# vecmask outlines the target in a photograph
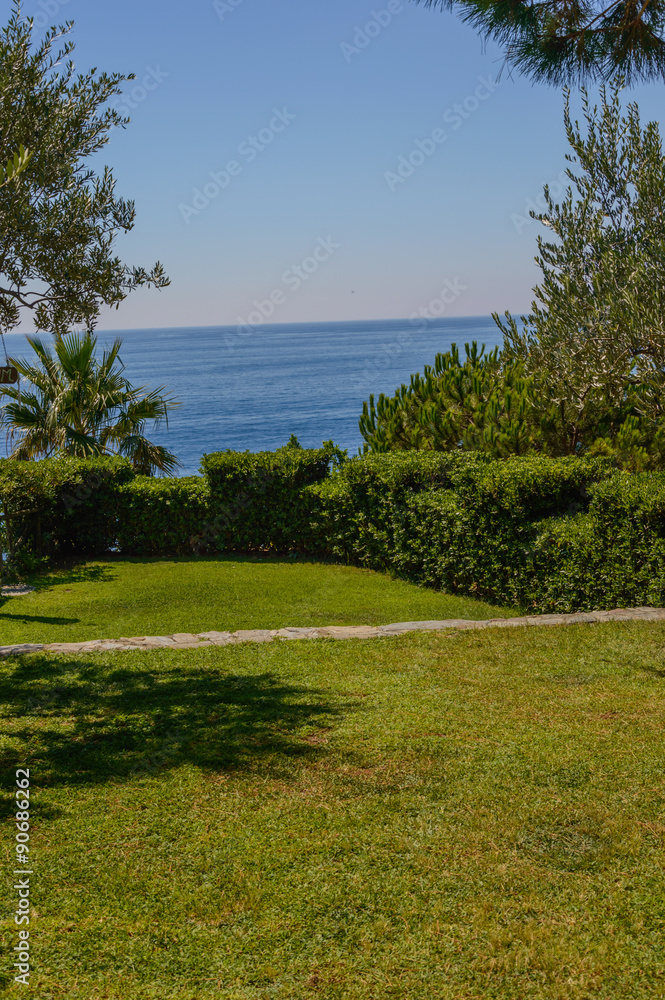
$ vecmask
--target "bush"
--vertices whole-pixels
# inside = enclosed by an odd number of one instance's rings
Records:
[[[240,551],[263,550],[307,550],[315,543],[310,524],[309,496],[304,491],[307,486],[324,480],[328,475],[332,463],[341,464],[346,456],[330,442],[325,442],[322,448],[310,450],[289,446],[270,452],[251,453],[226,451],[204,455],[200,464],[210,489],[212,519],[205,527],[200,539],[202,547]]]
[[[410,498],[424,490],[445,489],[467,482],[491,461],[488,456],[472,453],[417,452],[413,451],[368,455],[352,459],[341,466],[328,480],[309,490],[313,529],[322,546],[336,556],[378,568],[392,568],[394,561],[394,534],[396,526],[402,521]]]
[[[565,611],[622,605],[660,605],[664,603],[665,587],[665,473],[645,473],[634,475],[621,473],[590,488],[591,500],[588,514],[569,519],[543,522],[539,529],[533,564],[531,602],[535,608]]]
[[[15,572],[34,571],[45,557],[66,553],[97,554],[115,546],[125,554],[162,555],[207,551],[301,551],[331,555],[352,563],[390,571],[415,583],[522,606],[535,612],[586,610],[600,607],[665,603],[665,473],[619,473],[608,459],[548,459],[534,456],[497,461],[472,453],[393,453],[364,456],[347,461],[331,444],[309,452],[292,446],[273,453],[220,453],[203,457],[206,478],[158,479],[134,476],[128,463],[119,459],[0,462],[0,502],[11,537]]]
[[[425,584],[516,604],[528,599],[535,524],[543,517],[568,515],[588,508],[591,484],[615,473],[608,459],[548,459],[535,456],[496,461],[475,453],[401,453],[367,456],[350,461],[328,481],[312,489],[318,505],[313,516],[319,532],[333,554],[361,564],[394,571],[401,576]]]
[[[10,561],[27,572],[34,561],[28,558],[30,554],[38,559],[73,553],[97,554],[107,551],[115,542],[114,514],[116,488],[134,478],[130,463],[124,458],[101,458],[85,460],[67,457],[36,462],[0,459],[0,509],[2,513],[2,548],[10,554]]]
[[[208,485],[203,478],[194,476],[172,479],[159,479],[141,476],[117,489],[117,546],[123,553],[137,555],[182,554],[200,550],[199,540],[204,527],[211,517],[210,492]]]

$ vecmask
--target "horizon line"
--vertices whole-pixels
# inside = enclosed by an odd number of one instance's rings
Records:
[[[401,323],[412,324],[421,323],[424,318],[428,326],[440,323],[449,323],[462,320],[485,319],[492,319],[492,313],[455,316],[425,317],[416,319],[412,317],[345,320],[323,320],[299,321],[288,323],[272,323],[258,324],[253,328],[257,331],[277,328],[317,326],[334,326],[352,324],[377,323]],[[137,332],[184,330],[204,330],[217,329],[224,330],[237,329],[238,323],[230,324],[201,324],[193,326],[166,326],[144,327],[110,328],[95,328],[94,333],[115,333],[119,334]],[[14,330],[5,332],[4,336],[18,335],[23,336],[33,336],[37,335],[52,336],[52,333],[45,331],[25,331]],[[74,333],[83,331],[72,330]]]

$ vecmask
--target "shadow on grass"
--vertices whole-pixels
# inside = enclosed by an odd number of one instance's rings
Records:
[[[332,702],[326,692],[286,683],[274,674],[230,675],[210,667],[160,665],[154,670],[137,662],[138,669],[116,669],[114,665],[40,656],[12,661],[17,666],[0,677],[0,703],[4,704],[2,730],[13,749],[2,754],[4,767],[31,766],[37,786],[86,785],[128,780],[187,764],[213,772],[257,770],[284,776],[292,771],[286,758],[319,758],[326,749],[306,742],[313,729],[328,729],[341,713],[358,707],[350,700]]]
[[[117,579],[117,575],[105,559],[102,565],[90,565],[85,563],[62,566],[53,570],[46,575],[37,576],[27,581],[39,591],[47,590],[54,586],[77,583],[110,582]]]
[[[31,624],[49,624],[58,625],[75,624],[80,622],[79,618],[54,617],[24,614],[13,614],[0,612],[0,624],[2,621],[15,622],[19,622]]]

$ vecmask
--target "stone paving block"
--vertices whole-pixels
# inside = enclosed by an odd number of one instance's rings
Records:
[[[466,629],[483,629],[488,627],[488,622],[485,620],[449,620],[445,627],[447,628]]]
[[[205,633],[199,633],[198,638],[211,641],[214,645],[227,645],[233,641],[232,633],[228,632],[210,631]]]
[[[50,643],[44,647],[46,651],[53,652],[77,653],[82,651],[83,643]]]
[[[190,633],[174,633],[171,637],[175,643],[179,644],[186,643],[196,643],[198,640],[198,636],[194,634]]]
[[[274,634],[273,630],[268,630],[255,629],[251,630],[238,630],[231,635],[239,642],[268,642],[273,640]]]
[[[173,647],[176,643],[172,637],[168,636],[156,636],[154,637],[146,636],[138,639],[132,639],[131,644],[141,648],[166,648]]]
[[[337,639],[358,638],[372,638],[377,637],[381,634],[379,626],[351,626],[347,627],[341,626],[330,626],[325,628],[326,636],[332,637]]]
[[[45,650],[46,648],[44,644],[20,644],[16,645],[4,646],[0,647],[0,656],[6,657],[23,653],[39,652]]]
[[[194,642],[178,642],[169,648],[176,650],[187,649],[196,649],[215,645],[210,641],[200,641],[198,640]]]
[[[574,613],[564,614],[560,616],[562,620],[561,623],[565,625],[574,624],[590,623],[595,624],[597,620],[592,613],[578,612],[580,613]]]
[[[550,615],[528,616],[526,620],[529,626],[539,625],[554,626],[562,624],[562,616],[557,614],[552,614]]]
[[[288,640],[292,639],[309,638],[320,638],[321,629],[312,627],[287,627],[277,630],[272,633],[275,638]]]
[[[409,632],[425,630],[430,631],[438,631],[453,628],[457,629],[480,628],[485,628],[487,624],[485,621],[459,620],[431,620],[433,621],[391,623],[391,624],[379,627],[381,635],[400,635]]]
[[[517,618],[503,619],[493,619],[489,620],[485,623],[485,627],[501,628],[518,627],[524,627],[528,625],[528,619],[525,617],[515,617]]]

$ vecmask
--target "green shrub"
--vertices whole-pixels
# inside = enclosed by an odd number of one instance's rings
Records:
[[[2,516],[2,544],[17,565],[29,566],[28,553],[38,558],[74,553],[97,554],[106,551],[115,544],[114,514],[116,489],[135,477],[130,464],[126,459],[115,457],[84,460],[69,457],[38,461],[0,460],[0,509]]]
[[[332,554],[360,564],[391,570],[404,577],[425,584],[505,602],[519,603],[528,599],[535,522],[549,515],[567,515],[584,510],[590,502],[590,486],[615,472],[608,459],[550,459],[534,456],[495,461],[482,454],[402,452],[359,457],[345,464],[330,480],[310,490],[316,502],[311,504],[317,530]]]
[[[410,498],[424,490],[446,489],[471,479],[491,462],[488,456],[472,453],[412,452],[361,455],[344,463],[326,482],[310,489],[310,503],[316,535],[332,554],[347,560],[378,568],[392,568],[394,563],[394,531],[404,518]]]
[[[344,454],[330,442],[325,442],[321,449],[304,449],[289,445],[276,451],[255,453],[226,451],[204,455],[200,466],[209,484],[212,517],[203,530],[200,540],[201,546],[221,550],[306,550],[314,544],[306,487],[327,478],[332,463],[339,464],[344,460]]]
[[[203,457],[204,478],[160,479],[136,477],[124,459],[61,459],[38,462],[0,461],[0,507],[3,513],[4,551],[11,535],[14,573],[35,571],[45,558],[68,553],[98,554],[114,547],[128,555],[162,555],[209,551],[301,551],[326,554],[357,564],[386,570],[423,585],[522,606],[534,612],[586,610],[605,606],[665,604],[665,473],[619,473],[608,459],[549,459],[536,456],[496,460],[472,453],[403,452],[362,456],[348,461],[329,443],[322,448],[308,451],[291,446],[272,453],[220,453]]]
[[[200,550],[199,540],[205,525],[211,518],[210,489],[202,477],[165,478],[161,479],[140,476],[117,490],[117,545],[121,552],[136,555],[183,554]]]

